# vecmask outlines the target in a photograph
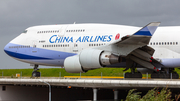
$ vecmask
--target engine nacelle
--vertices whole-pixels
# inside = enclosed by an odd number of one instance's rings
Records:
[[[75,56],[67,57],[64,62],[64,66],[66,71],[70,73],[76,73],[85,72],[82,67],[79,61],[79,56],[77,55]]]
[[[88,70],[99,68],[103,67],[102,66],[100,62],[100,55],[101,55],[103,51],[102,50],[92,49],[86,49],[84,50],[80,53],[79,58],[80,63],[83,68],[83,69]]]
[[[104,66],[109,65],[116,63],[120,62],[119,61],[119,57],[109,52],[104,52],[103,50],[93,49],[87,49],[83,50],[79,55],[69,57],[65,59],[64,64],[65,69],[67,72],[74,73],[85,72],[89,70],[100,68]]]

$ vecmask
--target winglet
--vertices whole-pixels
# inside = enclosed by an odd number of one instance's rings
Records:
[[[160,23],[161,22],[152,22],[150,23],[135,33],[134,35],[138,35],[151,36],[153,35]]]

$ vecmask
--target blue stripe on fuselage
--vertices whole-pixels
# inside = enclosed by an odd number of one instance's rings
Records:
[[[24,54],[17,53],[5,50],[4,50],[7,54],[15,58],[22,59],[51,59],[49,58],[45,58],[36,56],[32,56]]]
[[[18,46],[22,46],[20,45],[10,43],[6,45],[4,49],[5,52],[9,55],[15,58],[19,59],[32,60],[30,59],[35,60],[52,60],[56,59],[56,60],[58,59],[63,60],[67,57],[71,56],[76,55],[75,53],[71,53],[59,51],[49,50],[50,49],[34,48],[30,47],[24,48],[10,48],[8,47]],[[36,50],[36,52],[33,52],[33,50]]]

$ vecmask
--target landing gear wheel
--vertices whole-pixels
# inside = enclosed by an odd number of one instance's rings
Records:
[[[171,73],[168,74],[164,73],[160,72],[162,73],[153,73],[151,74],[151,78],[156,78],[167,79],[171,79]],[[173,72],[172,75],[172,79],[179,79],[179,75],[175,72]]]
[[[38,77],[40,77],[41,73],[40,75],[40,72],[38,72],[39,68],[38,70],[38,65],[35,64],[34,67],[34,72],[33,70],[31,78]]]
[[[134,72],[136,73],[125,73],[125,78],[142,78],[142,74],[140,73]]]
[[[173,72],[175,73],[172,73],[172,79],[179,79],[179,76],[177,72]]]
[[[32,73],[32,77],[40,77],[40,72],[34,71]]]
[[[151,74],[151,78],[155,78],[168,79],[170,78],[169,74],[164,73],[160,72],[161,73],[153,73]]]

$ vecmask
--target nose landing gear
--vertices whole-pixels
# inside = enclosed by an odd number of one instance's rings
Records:
[[[35,64],[34,67],[34,71],[32,73],[32,77],[31,75],[32,79],[34,77],[40,77],[40,72],[38,72],[39,68],[38,70],[38,65]]]

